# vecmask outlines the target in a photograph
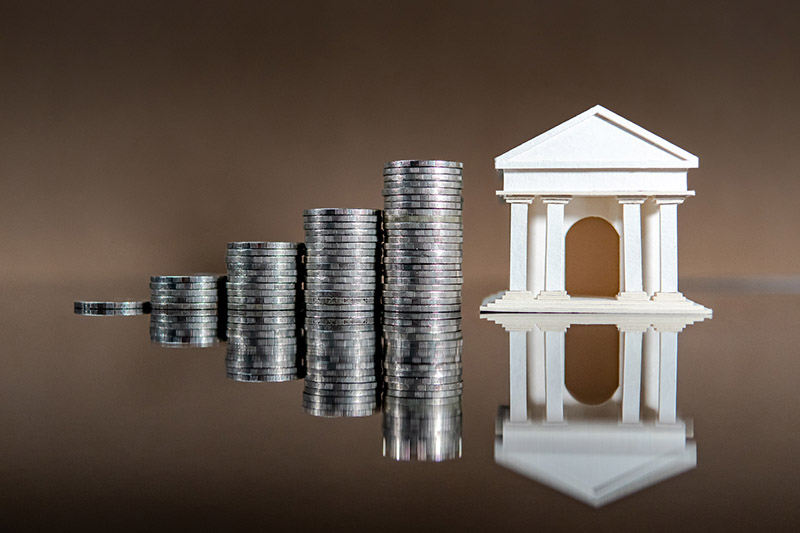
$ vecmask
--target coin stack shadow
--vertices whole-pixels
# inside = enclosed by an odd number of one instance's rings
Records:
[[[381,212],[373,209],[312,209],[304,211],[305,244],[306,248],[305,313],[306,355],[307,371],[303,396],[303,406],[306,413],[316,416],[335,417],[369,416],[377,409],[380,395],[380,342],[378,306],[380,295]]]
[[[462,213],[462,164],[458,162],[434,160],[404,160],[388,162],[384,167],[384,262],[383,317],[385,403],[391,398],[419,399],[436,409],[441,405],[460,404],[462,388],[461,350],[463,341],[461,329],[462,246],[463,236]]]
[[[383,455],[399,461],[408,461],[412,459],[437,462],[460,458],[462,450],[462,422],[461,399],[460,395],[456,397],[436,399],[412,399],[387,396],[383,408]]]
[[[151,276],[150,283],[152,308],[150,326],[150,340],[166,347],[208,347],[216,345],[219,341],[219,302],[224,300],[224,276],[213,274],[196,274],[183,276]]]
[[[226,367],[228,378],[236,381],[247,382],[279,382],[295,380],[303,377],[301,323],[298,319],[302,300],[300,279],[304,247],[302,243],[288,242],[230,242],[227,246],[227,301],[228,305]]]

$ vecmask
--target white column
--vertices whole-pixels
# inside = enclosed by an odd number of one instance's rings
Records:
[[[519,292],[527,292],[527,258],[528,236],[528,206],[533,198],[521,198],[515,197],[505,199],[511,206],[510,241],[510,278],[509,287],[510,291]]]
[[[659,331],[660,341],[659,378],[658,423],[675,424],[677,419],[677,331]]]
[[[644,328],[633,328],[624,326],[620,328],[623,334],[622,387],[622,408],[621,419],[623,423],[640,423],[641,388],[642,374],[642,343]]]
[[[623,282],[618,299],[635,300],[647,300],[647,295],[643,290],[643,283],[641,217],[641,205],[646,197],[619,197],[618,200],[622,206],[623,214],[622,258]]]
[[[653,412],[657,412],[658,408],[659,394],[659,363],[660,341],[658,332],[650,327],[644,334],[643,345],[642,380],[643,398],[644,406]]]
[[[528,384],[529,388],[528,393],[530,403],[538,408],[544,406],[546,397],[545,366],[545,333],[536,326],[528,334]]]
[[[545,298],[564,299],[568,298],[565,288],[565,244],[564,221],[564,207],[570,201],[570,196],[550,197],[546,196],[542,198],[547,210],[545,274],[545,290],[538,295],[539,298]]]
[[[653,199],[650,199],[642,205],[642,230],[643,248],[642,252],[643,272],[643,290],[651,297],[660,289],[660,271],[659,264],[660,260],[659,225],[659,211],[658,207]]]
[[[537,295],[545,289],[545,269],[546,247],[546,210],[544,205],[540,199],[536,199],[532,204],[529,210],[528,243],[528,283],[527,288],[533,295]]]
[[[660,291],[654,295],[654,299],[673,299],[678,298],[683,299],[678,290],[678,254],[677,231],[677,206],[683,202],[683,198],[663,197],[655,199],[659,209],[660,258]]]
[[[510,406],[510,420],[513,422],[522,422],[526,421],[528,417],[527,400],[527,352],[526,331],[509,331],[509,348]]]
[[[564,369],[564,346],[566,328],[553,328],[547,327],[545,331],[545,387],[546,391],[545,408],[545,418],[548,423],[559,423],[564,421],[564,390],[565,386]]]

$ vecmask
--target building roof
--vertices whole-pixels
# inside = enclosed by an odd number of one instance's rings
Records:
[[[558,169],[565,170],[610,169],[642,169],[657,170],[698,168],[698,158],[690,153],[601,106],[597,105],[588,110],[495,158],[495,168],[499,170],[511,169],[522,170]]]

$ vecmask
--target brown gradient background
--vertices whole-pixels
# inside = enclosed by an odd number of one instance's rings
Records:
[[[101,530],[258,527],[262,529],[515,530],[682,531],[799,530],[800,477],[798,295],[686,293],[715,310],[714,320],[690,327],[680,336],[679,409],[696,423],[698,469],[596,511],[493,463],[494,420],[498,405],[508,403],[507,337],[500,327],[477,318],[480,298],[507,286],[508,208],[495,199],[494,157],[598,103],[699,156],[701,167],[688,175],[697,195],[679,208],[681,280],[800,274],[800,149],[800,43],[795,2],[136,2],[0,2],[0,202],[2,371],[0,375],[0,530],[100,526]],[[395,158],[451,158],[465,162],[464,457],[441,465],[396,463],[381,456],[381,415],[359,420],[322,420],[302,414],[300,382],[253,388],[225,379],[224,349],[167,351],[149,343],[146,318],[93,319],[71,315],[71,300],[146,295],[149,275],[223,270],[225,242],[245,239],[302,240],[301,209],[313,207],[381,207],[381,164]],[[591,234],[575,235],[581,257],[569,281],[595,291],[585,269],[604,257],[589,248]],[[569,342],[585,351],[596,341],[575,332]],[[578,353],[576,372],[601,372],[588,364]]]
[[[381,206],[381,169],[383,161],[400,158],[451,158],[465,162],[465,272],[469,281],[486,280],[498,289],[506,288],[508,208],[495,200],[494,157],[598,103],[700,156],[700,168],[689,173],[690,187],[698,192],[679,209],[680,269],[686,277],[800,273],[800,175],[800,67],[800,43],[793,2],[202,2],[0,2],[0,234],[4,255],[0,272],[6,280],[98,280],[131,275],[223,269],[224,242],[243,239],[302,240],[301,209],[326,206]]]

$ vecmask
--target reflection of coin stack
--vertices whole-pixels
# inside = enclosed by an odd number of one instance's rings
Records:
[[[384,406],[383,431],[383,455],[399,461],[407,461],[414,459],[421,461],[442,461],[460,458],[462,447],[462,416],[460,396],[437,399],[412,399],[387,396]]]
[[[303,406],[307,413],[319,416],[366,416],[373,413],[378,404],[380,343],[376,331],[379,282],[381,223],[380,211],[368,209],[313,209],[304,211],[305,242],[307,251],[305,290],[305,317],[307,372],[303,397]]]
[[[295,380],[303,376],[302,353],[298,333],[300,326],[297,321],[300,299],[299,271],[302,265],[303,244],[291,242],[230,242],[228,246],[226,259],[228,271],[227,291],[228,299],[227,335],[228,339],[226,365],[228,378],[238,381],[259,382],[274,382]]]
[[[444,398],[460,396],[462,388],[461,373],[461,287],[463,282],[462,265],[462,166],[461,162],[404,160],[387,163],[384,168],[384,225],[386,237],[384,246],[383,332],[385,343],[384,370],[387,396],[410,398]]]
[[[151,340],[167,347],[208,347],[218,343],[219,316],[218,311],[220,292],[224,287],[220,282],[224,282],[224,276],[209,274],[197,274],[184,276],[152,276],[150,281],[152,310],[150,330]]]

